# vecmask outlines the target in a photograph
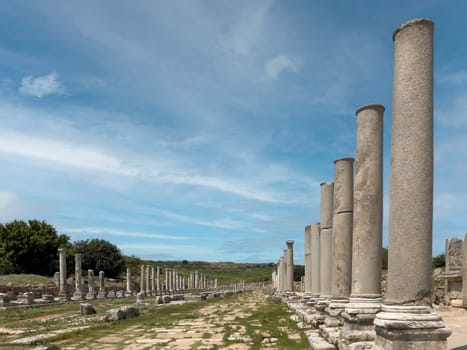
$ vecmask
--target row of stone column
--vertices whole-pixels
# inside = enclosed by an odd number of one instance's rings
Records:
[[[272,275],[273,287],[276,290],[280,292],[287,292],[285,291],[294,292],[294,279],[293,248],[294,240],[287,240],[286,243],[287,248],[283,252],[283,256],[280,258],[275,270],[274,270]]]
[[[343,325],[338,348],[364,348],[365,341],[374,340],[373,349],[446,349],[446,339],[450,334],[441,318],[431,308],[431,284],[433,173],[433,22],[426,19],[417,19],[401,25],[393,35],[395,47],[393,111],[392,126],[388,264],[387,291],[383,302],[381,295],[382,211],[383,177],[383,106],[378,104],[365,105],[357,110],[357,133],[355,168],[355,185],[353,181],[353,158],[338,159],[334,163],[334,183],[321,183],[321,221],[305,227],[305,297],[315,309],[314,321],[325,324],[320,331],[326,335],[326,327]]]

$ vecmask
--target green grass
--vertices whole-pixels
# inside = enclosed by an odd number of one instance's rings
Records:
[[[9,274],[7,275],[0,275],[0,285],[6,285],[10,282],[12,286],[22,286],[30,284],[31,285],[39,285],[41,284],[46,285],[52,283],[54,283],[53,278],[49,277],[31,274]]]

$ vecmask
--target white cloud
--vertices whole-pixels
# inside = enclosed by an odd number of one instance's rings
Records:
[[[64,94],[65,90],[63,85],[58,79],[58,75],[54,72],[43,76],[32,77],[32,75],[26,76],[22,78],[20,87],[19,92],[24,95],[32,96],[40,98],[53,94]]]
[[[11,132],[0,132],[0,153],[4,153],[28,157],[91,170],[98,170],[123,175],[135,175],[135,170],[123,167],[119,159],[104,153],[94,148],[80,145],[74,145],[61,141],[42,138]]]
[[[108,228],[90,227],[84,227],[82,228],[66,228],[62,230],[67,233],[99,235],[99,236],[106,235],[115,236],[130,237],[153,238],[171,240],[188,240],[192,237],[184,236],[178,236],[165,234],[153,233],[142,232],[138,232]]]
[[[281,73],[286,71],[290,72],[295,73],[299,71],[299,63],[297,59],[285,54],[281,54],[265,62],[265,72],[269,78],[275,80],[279,77]]]
[[[21,198],[15,193],[10,191],[0,191],[0,222],[6,222],[17,219],[32,219],[42,211],[40,206],[34,203],[32,203]]]

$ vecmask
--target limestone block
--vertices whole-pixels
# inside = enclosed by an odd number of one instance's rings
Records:
[[[133,306],[126,306],[116,309],[112,309],[107,312],[107,314],[105,318],[106,321],[117,321],[122,320],[133,317],[139,316],[139,309]]]
[[[88,303],[81,303],[80,306],[80,314],[82,315],[86,315],[95,314],[96,312],[95,308],[90,304]]]

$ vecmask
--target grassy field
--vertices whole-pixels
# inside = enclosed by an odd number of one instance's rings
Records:
[[[12,308],[0,311],[0,348],[15,350],[29,349],[40,344],[50,350],[63,349],[97,350],[149,349],[167,348],[172,349],[183,343],[191,349],[221,349],[233,344],[239,345],[238,349],[260,349],[266,340],[274,343],[276,349],[309,349],[304,333],[290,319],[290,311],[280,302],[264,302],[264,292],[256,291],[233,296],[179,304],[156,305],[152,302],[140,307],[141,316],[116,322],[104,322],[102,317],[109,309],[132,303],[134,299],[95,300],[91,302],[97,310],[97,315],[79,316],[79,303],[58,304],[37,308]],[[15,339],[23,339],[27,337],[33,337],[29,344],[14,344]],[[47,339],[40,339],[40,335],[46,334]]]
[[[54,282],[52,277],[41,276],[32,274],[10,274],[8,275],[0,275],[0,285],[6,285],[9,283],[14,286],[23,286],[28,284],[33,285],[39,285],[41,284],[46,285]]]

